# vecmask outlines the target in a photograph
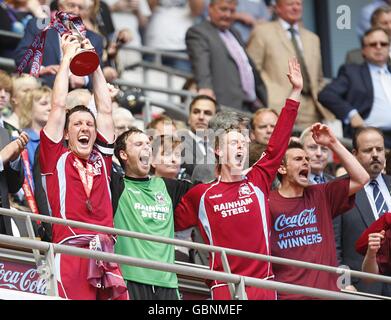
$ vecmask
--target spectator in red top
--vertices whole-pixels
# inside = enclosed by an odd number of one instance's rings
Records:
[[[386,212],[379,219],[374,222],[365,230],[357,241],[355,246],[357,252],[365,256],[362,265],[362,271],[370,273],[386,275],[387,276],[391,276],[391,212]],[[367,280],[365,282],[373,282]]]
[[[335,180],[324,184],[310,185],[309,179],[310,171],[310,159],[300,143],[292,142],[289,146],[278,172],[281,182],[279,189],[271,192],[270,197],[270,211],[272,218],[272,228],[271,241],[272,255],[297,260],[337,267],[336,252],[332,222],[333,218],[353,207],[354,203],[353,195],[363,187],[369,180],[369,175],[356,159],[337,139],[327,126],[317,123],[311,128],[314,141],[319,145],[326,146],[340,158],[350,177]],[[337,275],[313,270],[298,268],[287,265],[274,264],[273,268],[277,281],[310,287],[337,291]],[[279,291],[279,299],[306,299],[309,298],[299,294],[290,295]]]
[[[54,217],[79,221],[113,228],[113,215],[111,203],[111,194],[109,188],[114,138],[114,126],[112,118],[112,109],[110,93],[100,66],[93,74],[94,94],[97,111],[96,119],[91,111],[84,106],[77,106],[66,113],[66,99],[68,92],[68,79],[70,62],[76,51],[80,49],[80,44],[74,35],[64,35],[61,40],[61,45],[63,53],[62,61],[54,83],[52,105],[48,120],[41,134],[40,154],[39,159],[49,204]],[[55,257],[59,295],[63,297],[73,299],[127,299],[126,287],[119,270],[117,264],[99,261],[73,256],[67,256],[58,253]],[[113,252],[114,241],[108,235],[89,230],[58,225],[53,225],[53,242],[85,248],[98,251]],[[93,47],[87,38],[83,42],[84,46]],[[63,139],[67,140],[68,148],[63,146]]]

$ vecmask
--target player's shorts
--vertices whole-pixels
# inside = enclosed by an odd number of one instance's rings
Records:
[[[246,286],[245,288],[248,300],[276,300],[277,296],[276,291],[264,289],[256,287]],[[226,284],[220,284],[212,287],[211,290],[211,294],[212,300],[232,300],[228,285]]]
[[[55,266],[59,295],[62,298],[78,300],[105,300],[109,299],[108,290],[103,290],[95,287],[90,284],[87,279],[88,275],[89,259],[76,256],[72,256],[61,254],[56,254],[55,259]],[[128,300],[128,293],[126,292],[114,300]]]
[[[177,288],[169,288],[151,285],[126,280],[128,290],[129,294],[129,298],[132,300],[179,300],[179,292]]]

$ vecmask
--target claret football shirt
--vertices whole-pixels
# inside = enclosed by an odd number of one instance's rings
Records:
[[[93,181],[91,193],[89,199],[90,206],[92,210],[88,210],[87,201],[88,199],[78,172],[76,157],[69,149],[64,146],[62,140],[56,143],[47,136],[44,130],[41,130],[40,139],[40,166],[43,179],[43,184],[48,199],[49,209],[53,217],[74,220],[87,223],[110,227],[113,227],[113,213],[111,201],[110,185],[110,177],[112,161],[113,145],[109,145],[99,133],[93,150],[88,160],[79,159],[84,166],[86,166],[86,162],[91,163],[93,170]],[[55,224],[53,226],[53,242],[58,243],[63,241],[69,238],[85,234],[96,234],[97,232],[90,230],[86,230]]]
[[[354,206],[354,195],[349,197],[349,178],[337,179],[325,184],[312,185],[304,189],[304,196],[294,198],[285,198],[276,190],[270,193],[270,212],[272,216],[272,229],[271,241],[272,255],[280,257],[336,267],[337,265],[336,250],[332,219],[350,209]],[[338,278],[337,274],[308,269],[298,268],[286,265],[274,264],[273,269],[275,273],[276,281],[310,287],[338,291],[337,282]],[[279,293],[279,299],[309,299],[303,295]]]
[[[282,111],[265,152],[257,162],[241,181],[226,183],[218,180],[212,183],[196,185],[185,195],[175,211],[175,227],[179,230],[198,224],[204,240],[208,244],[268,255],[271,253],[270,240],[270,217],[268,201],[269,191],[286,150],[297,113],[299,103],[288,99]],[[264,279],[273,276],[271,264],[258,260],[228,255],[228,262],[232,273]],[[220,255],[214,254],[210,258],[211,269],[217,271],[224,271]],[[220,284],[214,280],[209,286]]]

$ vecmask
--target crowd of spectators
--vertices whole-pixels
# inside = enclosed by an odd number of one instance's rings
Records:
[[[214,0],[60,0],[49,3],[42,0],[0,0],[0,30],[13,33],[0,35],[0,57],[14,59],[16,66],[22,64],[26,53],[58,10],[81,17],[87,31],[81,43],[75,34],[59,35],[54,28],[47,30],[37,78],[29,75],[31,64],[25,65],[22,74],[0,70],[0,206],[149,234],[217,245],[241,250],[333,266],[345,265],[354,270],[390,275],[386,251],[391,208],[389,160],[391,137],[391,2],[378,0],[363,8],[358,31],[362,47],[348,52],[336,78],[326,82],[322,69],[321,44],[318,36],[303,26],[303,0],[254,1]],[[177,274],[132,266],[112,264],[91,264],[88,259],[57,255],[59,293],[63,297],[73,299],[180,299]],[[150,55],[133,55],[122,47],[143,45],[172,53],[188,53],[189,60],[166,57],[161,63],[188,75],[195,96],[189,105],[187,122],[163,114],[155,115],[151,123],[143,123],[141,99],[134,108],[120,99],[122,91],[114,85],[124,69],[138,59],[152,60]],[[36,234],[42,240],[169,263],[179,261],[207,265],[213,270],[224,271],[222,256],[192,249],[119,236],[115,238],[89,231],[43,224],[34,226]],[[331,274],[228,256],[232,273],[336,291],[343,289],[391,296],[391,287],[386,284],[365,282],[354,278],[341,289]],[[78,76],[69,71],[72,58],[82,47],[96,50],[101,65],[89,76]],[[28,236],[26,227],[22,220],[0,215],[0,233],[16,236]],[[292,295],[245,286],[248,299],[309,299],[301,295]],[[218,281],[207,281],[213,299],[230,299],[228,284]],[[344,138],[352,139],[353,145],[345,147],[329,127],[320,122],[341,120]],[[110,285],[90,273],[109,269]]]

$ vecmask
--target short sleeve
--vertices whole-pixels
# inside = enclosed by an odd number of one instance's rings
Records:
[[[349,198],[349,190],[350,180],[349,176],[344,178],[336,179],[323,185],[326,193],[326,197],[331,209],[331,214],[333,218],[353,208],[355,201],[355,195],[351,195]]]
[[[45,132],[43,128],[40,133],[40,140],[39,153],[40,151],[39,161],[41,172],[41,174],[46,175],[54,173],[56,168],[57,162],[61,155],[67,151],[63,144],[63,140],[56,142],[52,141]]]
[[[175,223],[175,231],[180,231],[196,225],[197,225],[198,220],[199,202],[202,195],[203,191],[202,185],[197,185],[188,191],[183,197],[175,209],[174,221]]]

